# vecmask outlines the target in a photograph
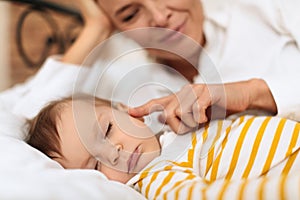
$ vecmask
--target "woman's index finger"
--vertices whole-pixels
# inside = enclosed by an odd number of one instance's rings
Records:
[[[136,117],[141,117],[147,115],[148,115],[154,112],[163,111],[168,103],[170,98],[170,96],[166,96],[168,97],[157,98],[159,99],[153,99],[142,105],[134,108],[129,108],[128,113],[133,116]]]

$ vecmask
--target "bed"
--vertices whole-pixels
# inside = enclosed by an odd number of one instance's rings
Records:
[[[1,158],[0,165],[0,174],[1,180],[0,195],[0,199],[103,199],[144,199],[146,198],[130,187],[107,179],[103,174],[94,170],[66,170],[60,165],[43,154],[25,143],[24,139],[26,135],[24,125],[26,118],[30,118],[34,116],[44,104],[52,100],[72,94],[74,85],[78,74],[83,74],[85,71],[80,69],[76,70],[71,66],[63,69],[52,63],[54,60],[48,60],[35,77],[28,80],[23,84],[14,87],[0,94],[0,154]],[[97,78],[98,73],[89,73],[94,76],[87,78],[86,88],[94,88],[92,84]],[[120,66],[124,69],[122,61],[114,64]],[[64,91],[57,90],[61,85],[64,85]],[[108,87],[107,91],[113,91],[114,88]],[[118,74],[116,74],[115,80],[119,80]],[[241,183],[237,183],[235,188],[239,187]],[[209,192],[214,193],[213,186]],[[136,76],[143,77],[143,73],[139,75],[135,74]],[[215,185],[221,185],[217,181]],[[55,80],[50,78],[55,76]],[[123,45],[126,42],[122,40]],[[129,67],[125,70],[131,70]],[[133,62],[129,63],[134,66]],[[119,74],[123,73],[118,70]],[[234,193],[235,189],[230,192]],[[228,195],[228,199],[232,198]],[[145,71],[146,75],[149,72]],[[258,184],[254,181],[253,184]]]

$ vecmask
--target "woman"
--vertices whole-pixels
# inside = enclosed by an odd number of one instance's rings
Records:
[[[101,35],[101,39],[106,38],[113,29],[124,31],[147,27],[165,28],[180,32],[190,37],[201,45],[212,59],[223,82],[216,82],[216,84],[207,84],[198,77],[210,70],[202,65],[201,56],[198,54],[197,70],[188,62],[175,56],[151,50],[149,53],[156,56],[158,61],[171,67],[184,76],[191,84],[182,88],[179,92],[173,95],[152,101],[139,108],[130,110],[131,115],[139,117],[151,112],[165,110],[163,120],[174,130],[180,133],[189,131],[208,120],[212,106],[226,110],[226,115],[245,111],[251,109],[257,109],[294,119],[298,119],[300,96],[293,91],[287,91],[299,82],[297,76],[299,69],[296,63],[300,63],[299,40],[299,32],[296,31],[295,24],[299,18],[291,7],[298,7],[287,3],[266,0],[259,2],[247,1],[225,2],[221,3],[208,1],[190,0],[186,1],[174,0],[165,1],[139,0],[131,0],[125,1],[121,0],[109,1],[100,0],[98,1],[77,1],[85,7],[83,14],[86,20],[86,29],[96,29],[87,35]],[[74,47],[64,56],[63,61],[79,63],[73,56],[79,48]],[[77,54],[82,56],[82,50]],[[101,23],[101,26],[92,24]],[[80,38],[76,43],[80,43]]]

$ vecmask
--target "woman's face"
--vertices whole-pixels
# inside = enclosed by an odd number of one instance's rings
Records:
[[[160,145],[156,137],[144,123],[134,118],[129,117],[126,113],[116,110],[106,105],[98,105],[93,111],[95,117],[89,117],[91,113],[85,112],[93,106],[83,102],[83,104],[77,107],[80,111],[74,111],[75,107],[69,106],[65,107],[62,113],[57,127],[60,138],[61,152],[64,157],[55,159],[65,168],[70,169],[95,169],[100,171],[107,176],[110,180],[114,180],[125,183],[152,160],[160,154]],[[80,113],[80,116],[78,117],[76,113]],[[94,158],[99,157],[99,159]]]
[[[124,31],[140,28],[150,27],[154,27],[170,29],[181,33],[195,40],[198,44],[203,45],[204,41],[203,32],[203,12],[200,0],[161,0],[157,1],[151,0],[99,0],[100,5],[110,18],[117,29]],[[178,42],[180,40],[175,37],[177,35],[167,34],[171,36],[165,41],[176,43],[176,38]]]

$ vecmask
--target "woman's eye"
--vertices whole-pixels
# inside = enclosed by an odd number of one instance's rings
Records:
[[[105,137],[108,137],[110,135],[112,127],[112,123],[109,123],[107,130],[105,134]]]
[[[125,17],[124,17],[122,21],[124,22],[128,22],[133,19],[136,15],[138,13],[139,9],[135,9],[135,10]]]

